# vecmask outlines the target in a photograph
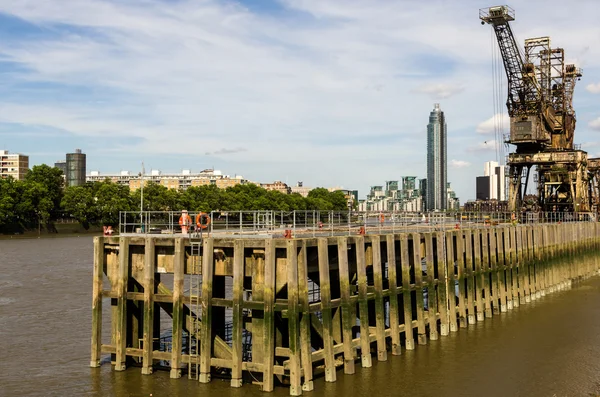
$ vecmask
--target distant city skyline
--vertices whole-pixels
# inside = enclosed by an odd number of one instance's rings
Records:
[[[361,0],[342,2],[330,0],[281,1],[277,0],[185,1],[151,0],[142,2],[95,0],[80,0],[66,7],[62,0],[42,0],[33,2],[13,1],[0,3],[0,33],[3,43],[0,49],[0,148],[29,155],[30,164],[52,164],[78,146],[87,153],[87,169],[117,172],[122,169],[139,171],[142,160],[150,168],[171,172],[183,169],[200,170],[213,167],[260,181],[282,180],[290,185],[302,179],[312,186],[341,185],[367,194],[372,184],[406,175],[426,176],[426,141],[423,118],[433,102],[440,102],[451,123],[447,149],[448,177],[461,200],[475,199],[475,177],[481,174],[480,164],[497,159],[494,120],[507,120],[504,107],[497,118],[498,106],[494,106],[492,49],[498,46],[490,37],[490,27],[479,25],[478,7],[491,5],[470,2]],[[549,0],[541,7],[532,1],[515,4],[516,19],[512,25],[522,47],[524,38],[550,36],[554,45],[564,48],[585,74],[575,89],[574,101],[577,119],[576,142],[593,157],[600,154],[600,108],[600,49],[591,38],[600,36],[596,2],[583,0],[576,4]],[[506,102],[506,92],[500,92],[500,103]]]

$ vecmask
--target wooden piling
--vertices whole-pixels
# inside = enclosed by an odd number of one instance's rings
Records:
[[[401,250],[402,283],[403,302],[404,306],[405,343],[406,350],[413,350],[415,347],[413,333],[413,329],[411,295],[410,270],[409,247],[408,234],[400,234]]]
[[[490,266],[489,259],[490,261],[489,238],[489,229],[485,229],[481,231],[481,248],[482,256],[480,270],[481,274],[479,279],[481,280],[481,288],[478,290],[483,290],[484,312],[486,318],[492,317],[491,297],[490,278]]]
[[[244,240],[238,238],[234,243],[233,274],[233,285],[232,330],[232,353],[231,386],[236,388],[242,386],[242,371],[243,343],[242,339],[243,323],[243,295],[244,289],[243,285],[244,279]],[[290,320],[290,332],[293,330],[292,323],[295,318],[292,316]],[[290,347],[292,342],[292,337],[290,333]],[[297,294],[297,290],[294,292]]]
[[[446,243],[446,266],[444,266],[447,271],[447,291],[448,312],[447,314],[449,322],[449,328],[450,332],[458,332],[458,327],[457,319],[458,309],[456,303],[458,299],[458,296],[456,292],[457,276],[455,273],[455,263],[457,263],[454,253],[454,243],[457,233],[455,232],[448,233],[445,233]]]
[[[353,335],[352,328],[356,320],[352,306],[349,276],[348,255],[348,237],[339,237],[337,241],[340,285],[341,304],[342,316],[342,337],[344,348],[344,374],[355,374],[355,350],[353,346]]]
[[[367,293],[368,289],[366,270],[365,245],[364,236],[357,236],[355,240],[357,260],[357,272],[358,290],[360,333],[361,359],[362,368],[368,368],[372,366],[370,347],[370,335],[368,313]]]
[[[298,268],[298,244],[297,240],[289,240],[287,243],[287,268],[288,290],[288,317],[289,339],[289,354],[290,361],[289,365],[290,375],[290,395],[294,396],[298,396],[302,394],[301,381],[301,362],[299,316]]]
[[[173,270],[174,277],[173,286],[173,297],[172,301],[173,305],[172,324],[172,345],[170,378],[181,378],[182,343],[183,331],[183,304],[184,276],[185,248],[183,239],[175,239],[174,265]]]
[[[498,264],[497,242],[498,240],[498,229],[494,228],[489,231],[489,247],[490,255],[489,259],[490,263],[491,281],[491,290],[492,310],[494,314],[498,314],[501,312],[500,305],[500,287]]]
[[[147,375],[152,374],[153,370],[154,318],[154,308],[155,272],[156,267],[155,244],[154,239],[147,237],[145,240],[144,267],[144,308],[143,331],[143,340],[142,344],[143,350],[142,365],[142,374]]]
[[[473,264],[474,247],[472,237],[473,239],[471,230],[465,230],[464,234],[465,240],[466,267],[467,287],[466,293],[467,303],[467,318],[469,324],[476,324],[475,303],[476,288],[475,281],[475,274]],[[477,231],[473,231],[474,235]]]
[[[390,294],[389,295],[389,318],[391,334],[391,355],[400,355],[401,351],[399,321],[398,289],[397,280],[398,275],[397,273],[396,250],[396,242],[395,235],[389,234],[386,237],[387,258],[388,268],[388,281]]]
[[[435,282],[434,255],[433,238],[433,233],[424,233],[425,251],[426,279],[428,299],[427,318],[429,326],[429,338],[432,340],[438,340],[437,317],[437,298]]]
[[[517,237],[519,233],[519,226],[516,226],[510,229],[511,259],[511,270],[512,300],[512,305],[514,308],[519,307],[520,302],[519,299],[519,264],[520,266],[518,251],[519,249]]]
[[[299,297],[300,323],[300,341],[301,361],[303,373],[303,378],[302,391],[312,391],[314,387],[313,376],[311,342],[311,329],[310,308],[308,290],[307,250],[307,243],[305,239],[300,242],[300,251],[298,255],[298,279],[299,289],[298,293]]]
[[[427,339],[425,319],[423,290],[424,286],[422,279],[421,235],[418,233],[412,233],[413,261],[413,266],[415,274],[415,287],[417,323],[417,343],[420,345],[427,345]]]
[[[91,352],[90,367],[100,367],[102,336],[102,301],[104,257],[104,237],[96,237],[94,240],[94,258],[93,271],[92,294],[92,324],[91,347]]]
[[[508,248],[505,244],[506,240],[505,237],[507,232],[505,227],[497,228],[497,247],[498,255],[497,259],[498,279],[498,289],[500,301],[500,312],[507,312],[507,287],[506,268],[507,270],[506,261],[506,251]]]
[[[276,260],[275,243],[271,238],[265,241],[265,258],[264,281],[264,294],[263,299],[264,305],[264,309],[263,354],[263,378],[262,391],[273,391],[274,383],[275,329],[275,313],[274,309],[275,301],[276,275],[276,270],[275,266]]]
[[[444,250],[445,238],[445,232],[436,232],[436,257],[435,266],[437,270],[437,278],[436,283],[437,287],[437,311],[439,311],[440,317],[440,334],[443,336],[447,336],[449,332],[448,304],[449,286],[448,282],[447,271],[449,264]],[[454,284],[452,284],[452,289],[454,289]],[[454,293],[451,293],[452,297],[454,297]],[[454,301],[452,303],[453,306]]]
[[[381,243],[380,236],[376,235],[371,237],[372,251],[375,300],[376,324],[376,330],[377,352],[378,361],[387,361],[387,351],[385,331],[385,320],[383,296],[383,278],[382,271],[381,248]]]
[[[115,345],[116,350],[115,371],[122,371],[126,369],[127,315],[127,295],[129,256],[129,238],[121,238],[119,245],[119,258],[118,275],[116,288],[117,292],[116,320]]]
[[[214,251],[213,244],[214,242],[212,238],[205,238],[203,244],[202,267],[202,299],[201,303],[202,313],[201,339],[200,358],[200,368],[199,381],[202,383],[208,383],[211,379],[211,363],[213,342],[212,335],[212,298],[214,267]]]
[[[318,239],[318,261],[320,282],[321,300],[321,314],[323,326],[323,337],[325,364],[325,380],[328,382],[336,382],[336,373],[335,360],[333,348],[334,347],[332,323],[331,292],[329,268],[328,243],[327,238],[323,237]]]
[[[466,240],[464,230],[456,233],[457,276],[459,283],[459,305],[458,309],[459,317],[459,324],[460,328],[467,328],[467,301],[466,278],[467,274],[466,267]]]

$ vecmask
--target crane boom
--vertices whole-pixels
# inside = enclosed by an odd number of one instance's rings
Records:
[[[480,17],[482,24],[487,23],[492,26],[497,39],[507,77],[508,84],[507,107],[510,116],[526,115],[539,112],[539,95],[533,68],[524,62],[522,54],[517,44],[509,22],[515,19],[514,10],[507,6],[498,6],[480,10]]]

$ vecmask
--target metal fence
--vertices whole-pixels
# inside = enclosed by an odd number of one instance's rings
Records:
[[[508,212],[483,213],[479,212],[421,212],[375,211],[360,212],[356,211],[214,211],[207,214],[211,222],[201,219],[202,224],[210,223],[204,228],[198,227],[196,220],[200,212],[189,212],[192,222],[189,233],[201,233],[205,234],[224,233],[249,236],[258,236],[283,234],[289,230],[293,235],[312,236],[365,234],[369,233],[402,232],[414,230],[458,228],[465,227],[474,228],[500,225],[529,223],[583,222],[596,221],[592,213],[571,213],[557,212],[516,214]],[[120,212],[119,234],[147,234],[182,235],[180,223],[181,212],[157,211],[145,211],[141,212]]]

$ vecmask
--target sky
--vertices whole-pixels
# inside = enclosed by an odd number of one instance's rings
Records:
[[[496,148],[493,118],[505,121],[505,88],[501,89],[499,105],[493,54],[498,50],[490,25],[481,26],[477,10],[494,5],[487,1],[405,0],[0,0],[0,149],[30,155],[30,165],[51,164],[80,147],[87,156],[87,169],[111,174],[124,170],[158,169],[164,173],[213,168],[257,182],[281,180],[291,185],[303,180],[305,186],[356,189],[363,198],[371,187],[406,176],[426,177],[426,125],[434,103],[439,103],[446,116],[448,131],[448,179],[462,202],[475,197],[475,177],[483,174],[484,161],[504,160]],[[566,60],[582,68],[584,74],[575,91],[574,104],[578,117],[575,139],[592,156],[600,156],[600,29],[597,0],[530,0],[512,2],[517,17],[512,26],[520,46],[527,37],[552,36],[552,45],[565,48]]]

